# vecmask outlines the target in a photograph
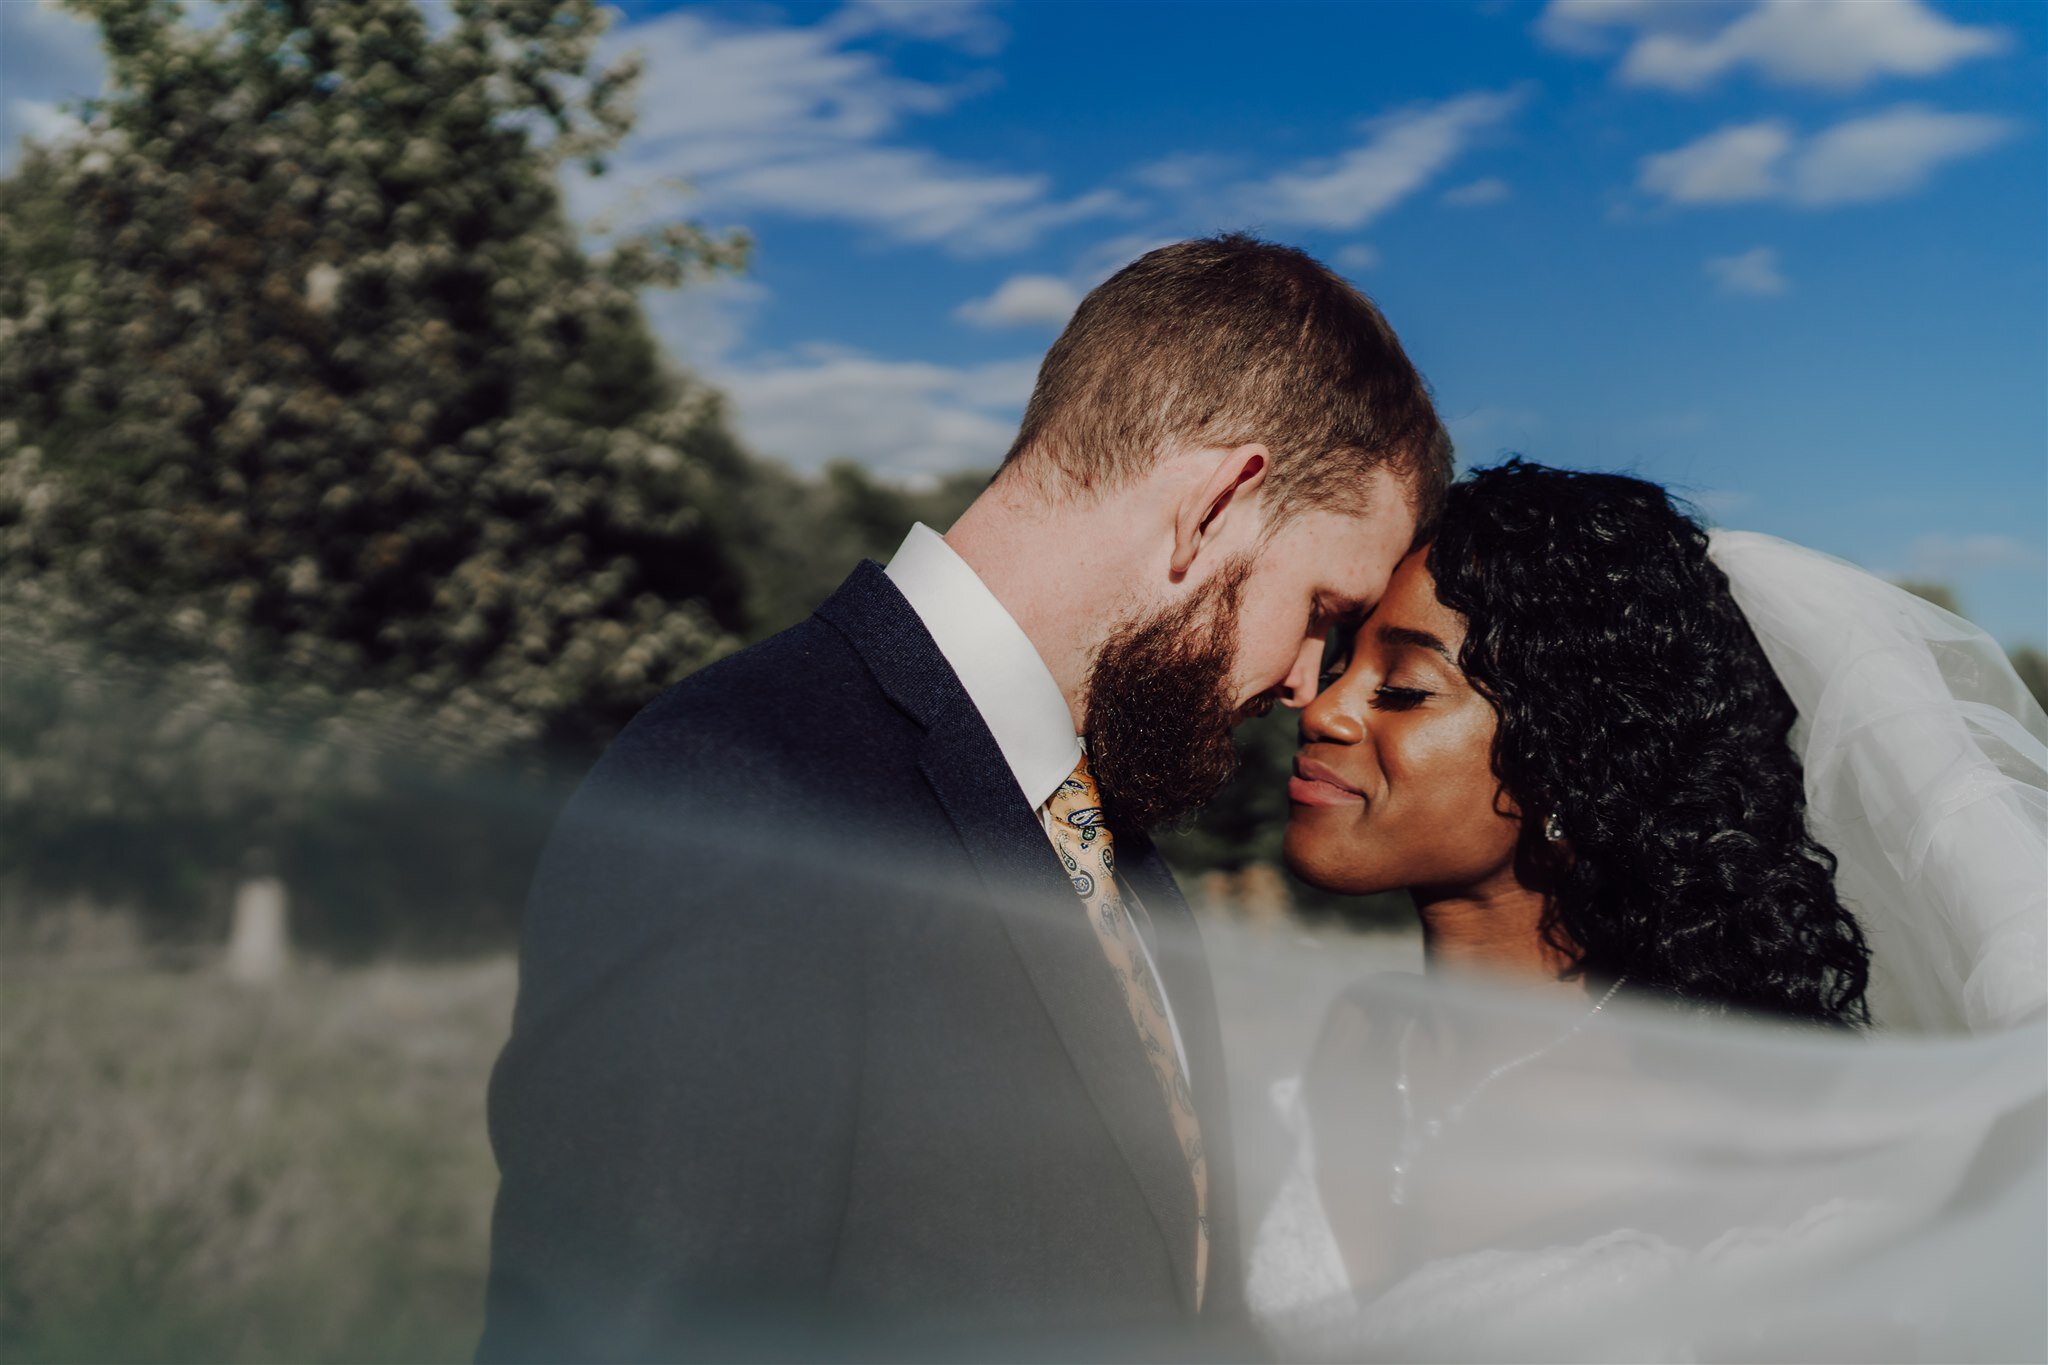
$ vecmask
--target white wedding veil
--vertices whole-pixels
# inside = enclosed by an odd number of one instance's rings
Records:
[[[1838,559],[1752,531],[1716,531],[1709,549],[1799,714],[1791,741],[1804,767],[1810,831],[1839,859],[1836,889],[1860,920],[1873,948],[1872,1010],[1880,1025],[1896,1028],[1985,1030],[2011,1024],[2042,1011],[2048,995],[2048,721],[1994,640],[1964,619]]]
[[[1791,740],[1805,770],[1810,830],[1838,859],[1837,888],[1874,948],[1869,1032],[1705,1019],[1615,1001],[1589,1023],[1585,998],[1520,992],[1499,983],[1384,973],[1342,986],[1304,1091],[1285,1080],[1302,1058],[1238,1047],[1254,1304],[1283,1355],[1337,1359],[1801,1360],[2048,1360],[2048,1020],[2048,721],[1994,641],[1972,625],[1847,563],[1764,535],[1716,531],[1710,551],[1799,712]],[[1286,1008],[1274,986],[1291,972],[1339,994],[1338,945],[1264,967],[1267,994],[1222,1000],[1239,1015]],[[1292,1135],[1286,1175],[1257,1165],[1281,1151],[1280,1127]],[[1272,1090],[1285,1116],[1254,1114]],[[1220,945],[1224,956],[1255,951],[1239,937]],[[1397,1201],[1384,1174],[1402,1162]]]

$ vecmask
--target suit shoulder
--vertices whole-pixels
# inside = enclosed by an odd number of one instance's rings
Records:
[[[813,718],[841,722],[850,714],[870,718],[895,710],[859,655],[836,630],[815,616],[778,634],[709,665],[675,683],[649,702],[621,733],[619,742],[666,744],[690,738],[700,741],[721,738],[743,746],[767,744],[793,730],[816,736]]]
[[[816,616],[709,666],[669,687],[641,710],[612,743],[592,776],[605,786],[620,781],[644,794],[744,772],[753,794],[777,800],[785,788],[799,787],[825,798],[845,781],[877,776],[911,762],[921,728],[890,699],[859,654],[833,626]]]

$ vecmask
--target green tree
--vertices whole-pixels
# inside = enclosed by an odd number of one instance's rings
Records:
[[[2010,657],[2014,668],[2033,696],[2044,708],[2048,708],[2048,653],[2031,646],[2021,646],[2011,652]]]
[[[746,243],[683,222],[588,253],[562,211],[557,171],[573,162],[594,171],[629,126],[635,66],[592,67],[605,13],[594,0],[456,0],[448,28],[433,34],[411,0],[232,0],[217,27],[191,28],[175,0],[66,0],[102,29],[109,93],[82,105],[83,136],[29,153],[0,191],[0,584],[16,681],[0,723],[14,775],[3,793],[10,843],[53,821],[145,822],[169,811],[235,845],[276,844],[326,803],[391,788],[380,752],[409,772],[476,773],[553,751],[584,758],[661,685],[734,647],[749,627],[749,590],[723,524],[739,513],[753,466],[724,429],[716,396],[665,365],[639,308],[637,291],[740,265]],[[93,699],[109,709],[92,735],[57,720]]]
[[[750,584],[749,615],[758,634],[772,633],[800,620],[833,591],[847,572],[863,558],[886,560],[913,524],[921,521],[944,533],[988,483],[990,476],[986,471],[967,471],[946,476],[919,490],[880,480],[854,461],[840,461],[829,464],[818,479],[800,478],[775,466],[765,464],[744,491],[739,517],[752,530],[736,548]]]
[[[2033,646],[2022,645],[2008,652],[2012,665],[2037,702],[2048,708],[2048,654]],[[1952,589],[1944,585],[1912,580],[1899,580],[1898,586],[1921,598],[1958,615],[1963,614],[1959,599]]]
[[[1952,588],[1943,584],[1911,579],[1902,579],[1897,582],[1898,587],[1940,608],[1959,615],[1963,614],[1958,596]]]

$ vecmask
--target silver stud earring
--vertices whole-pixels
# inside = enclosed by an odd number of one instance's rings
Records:
[[[1562,843],[1565,838],[1565,832],[1559,816],[1553,812],[1546,815],[1543,824],[1543,834],[1548,841],[1554,843]]]

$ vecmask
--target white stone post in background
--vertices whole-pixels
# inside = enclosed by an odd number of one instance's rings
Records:
[[[289,962],[288,899],[284,882],[275,875],[246,876],[238,886],[234,903],[232,927],[226,958],[226,975],[237,983],[257,985],[276,982],[285,975]]]

